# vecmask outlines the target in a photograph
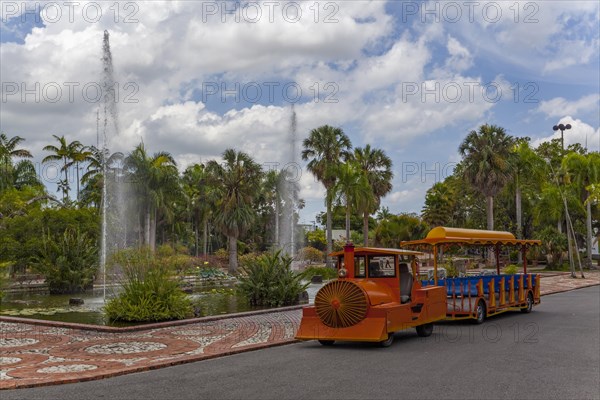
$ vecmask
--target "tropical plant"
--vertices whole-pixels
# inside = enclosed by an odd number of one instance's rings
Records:
[[[425,222],[420,219],[416,214],[406,214],[392,215],[388,219],[380,221],[379,225],[375,229],[375,245],[390,248],[399,248],[400,241],[414,240],[422,238],[429,228]]]
[[[192,228],[194,232],[194,243],[195,255],[198,256],[200,252],[199,239],[199,231],[202,230],[202,255],[206,256],[208,252],[208,228],[209,221],[213,213],[215,202],[215,191],[209,182],[210,177],[204,164],[194,164],[185,170],[182,178],[183,192],[188,203],[188,210],[192,224]]]
[[[380,149],[372,149],[368,143],[364,148],[356,148],[354,151],[354,159],[367,178],[372,194],[372,202],[368,201],[362,202],[360,209],[363,214],[363,245],[368,246],[369,226],[369,216],[379,208],[382,198],[392,190],[392,182],[393,176],[391,159]]]
[[[454,211],[455,204],[457,200],[454,192],[452,186],[445,182],[436,182],[431,188],[427,190],[422,215],[424,221],[433,227],[438,226],[447,226],[451,225],[452,216]]]
[[[12,263],[8,262],[0,262],[0,304],[4,296],[4,290],[8,280],[7,278],[8,276],[8,272],[10,269],[12,265]]]
[[[302,272],[303,279],[310,281],[313,276],[317,275],[321,276],[325,280],[337,279],[337,269],[323,266],[310,266],[305,269]]]
[[[543,160],[533,151],[529,145],[529,138],[517,140],[513,150],[514,181],[508,182],[514,187],[516,210],[516,232],[518,238],[523,238],[522,206],[523,190],[527,195],[539,192],[540,184],[543,180],[546,173],[546,166]]]
[[[154,250],[156,243],[156,235],[158,219],[162,215],[168,217],[172,203],[169,199],[177,195],[180,189],[176,164],[172,156],[166,152],[158,152],[151,156],[147,152],[145,146],[142,142],[125,158],[125,168],[136,191],[136,198],[139,202],[140,216],[140,225],[144,227],[144,243]]]
[[[600,153],[592,153],[585,155],[572,152],[563,159],[563,168],[579,190],[582,201],[586,208],[586,239],[587,261],[588,268],[592,266],[592,240],[593,236],[592,221],[592,202],[586,200],[592,195],[587,188],[591,185],[600,182]]]
[[[503,274],[512,275],[518,274],[517,273],[519,268],[518,265],[514,264],[508,264],[503,270]]]
[[[553,228],[549,226],[540,231],[537,238],[540,239],[546,251],[549,265],[558,266],[562,265],[563,254],[567,249],[567,237]]]
[[[315,263],[323,263],[324,255],[323,251],[313,247],[308,246],[301,249],[300,252],[300,259],[306,261],[310,264]]]
[[[327,125],[311,130],[308,137],[303,142],[302,160],[309,161],[307,166],[308,170],[323,184],[327,192],[326,197],[327,218],[326,223],[327,254],[332,253],[332,223],[331,219],[332,209],[332,201],[334,197],[331,192],[336,182],[335,170],[342,160],[346,160],[350,158],[351,142],[341,128],[335,128]],[[330,261],[328,256],[327,261],[329,266]]]
[[[50,293],[75,293],[84,291],[91,288],[98,268],[98,249],[93,240],[85,233],[77,229],[69,228],[61,235],[52,236],[49,232],[44,234],[41,247],[33,258],[32,264],[35,270],[44,275]]]
[[[119,267],[123,274],[122,291],[118,296],[109,300],[105,307],[106,314],[109,319],[115,321],[137,321],[141,322],[170,320],[186,318],[192,314],[192,303],[188,296],[182,291],[177,282],[173,277],[173,271],[169,263],[158,257],[147,247],[137,249],[127,249],[113,255],[111,267]]]
[[[327,248],[326,235],[324,230],[316,228],[316,229],[306,232],[306,241],[309,246],[316,248],[321,251],[325,250]]]
[[[53,153],[43,158],[42,163],[49,163],[55,161],[61,161],[63,165],[61,166],[60,171],[64,172],[66,178],[59,183],[58,188],[63,194],[63,203],[69,199],[68,193],[70,189],[68,173],[68,170],[75,155],[83,146],[79,141],[69,142],[66,140],[65,136],[58,137],[57,135],[52,135],[58,142],[58,146],[52,145],[45,146],[43,150]]]
[[[27,150],[18,147],[25,139],[18,136],[14,136],[9,139],[5,133],[0,132],[0,173],[0,191],[25,183],[22,181],[34,181],[35,185],[39,183],[35,173],[35,169],[30,162],[25,163],[26,160],[22,160],[17,165],[16,169],[21,171],[15,171],[15,167],[13,164],[13,158],[32,158],[32,154]],[[29,173],[33,170],[33,174]]]
[[[236,273],[238,264],[237,255],[237,240],[251,225],[255,217],[252,204],[257,194],[255,189],[259,186],[262,173],[261,168],[248,154],[231,149],[227,149],[223,154],[224,163],[220,164],[212,159],[207,165],[209,180],[215,189],[216,207],[214,214],[214,220],[218,228],[228,237],[229,251],[229,273]]]
[[[80,164],[89,161],[94,155],[91,148],[88,148],[77,141],[72,143],[72,150],[70,156],[70,161],[67,165],[67,168],[75,167],[76,175],[76,199],[79,200],[80,194]]]
[[[505,133],[503,128],[493,125],[482,125],[478,131],[471,131],[464,140],[459,147],[459,151],[463,158],[464,167],[463,172],[465,177],[469,183],[486,197],[487,229],[494,230],[494,198],[512,177],[513,171],[511,152],[515,139]]]
[[[308,283],[304,284],[301,281],[304,276],[300,273],[295,273],[291,268],[292,258],[282,254],[281,249],[273,253],[263,255],[255,262],[242,267],[243,274],[240,276],[238,288],[240,292],[248,301],[251,305],[275,307],[296,304],[300,296],[308,286]]]
[[[368,210],[372,209],[376,201],[374,197],[373,192],[366,175],[355,162],[349,161],[336,167],[336,174],[337,178],[335,183],[328,195],[333,196],[335,200],[343,204],[345,208],[345,218],[346,240],[350,241],[350,217],[353,210],[360,210],[365,211],[367,220],[369,215]]]

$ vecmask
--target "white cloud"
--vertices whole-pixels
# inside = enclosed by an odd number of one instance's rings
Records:
[[[585,113],[595,111],[597,112],[599,108],[600,94],[591,94],[574,101],[569,101],[562,97],[558,97],[548,100],[541,101],[536,111],[546,114],[547,117],[561,117],[567,115],[577,115],[581,113]]]

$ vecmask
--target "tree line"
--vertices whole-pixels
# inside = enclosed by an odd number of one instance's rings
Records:
[[[433,226],[439,225],[504,230],[516,233],[517,237],[541,239],[548,254],[554,255],[552,262],[558,264],[562,263],[562,254],[569,246],[568,228],[572,227],[576,243],[572,243],[573,248],[586,248],[586,264],[592,265],[592,238],[600,229],[597,192],[600,179],[600,153],[590,152],[577,143],[563,148],[560,139],[554,139],[533,148],[528,137],[512,137],[501,127],[493,125],[482,125],[478,130],[469,132],[458,148],[462,159],[455,168],[453,174],[432,186],[427,192],[422,213],[425,222]]]

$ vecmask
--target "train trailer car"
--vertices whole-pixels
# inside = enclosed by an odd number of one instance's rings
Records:
[[[447,295],[447,319],[451,320],[462,319],[472,319],[479,324],[487,317],[509,311],[530,312],[535,304],[540,304],[540,275],[527,273],[527,248],[542,244],[537,240],[518,240],[511,233],[507,232],[442,227],[436,227],[430,231],[425,239],[413,241],[401,242],[402,247],[421,249],[427,248],[433,251],[434,268],[433,279],[422,281],[422,287],[430,287],[445,286]],[[496,262],[496,275],[491,275],[438,279],[438,266],[439,252],[454,246],[465,247],[483,246],[494,250]],[[523,260],[523,273],[512,275],[500,275],[500,251],[503,246],[511,246],[520,248]]]
[[[415,327],[419,336],[430,336],[433,330],[433,322],[447,318],[447,294],[445,285],[422,285],[418,278],[418,265],[415,257],[424,254],[416,251],[362,247],[355,248],[353,244],[348,243],[341,252],[331,254],[337,261],[338,278],[324,285],[318,292],[313,306],[308,306],[303,309],[303,317],[295,339],[302,340],[317,340],[323,345],[330,345],[337,341],[350,341],[377,342],[384,347],[392,344],[394,332]]]

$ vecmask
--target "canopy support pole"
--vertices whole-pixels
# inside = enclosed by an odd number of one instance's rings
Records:
[[[523,273],[526,274],[527,274],[527,259],[526,252],[527,254],[527,249],[525,244],[523,244],[521,248],[523,264]]]
[[[438,247],[435,243],[433,246],[434,266],[434,285],[437,286],[438,284]]]
[[[498,276],[500,273],[500,245],[497,243],[495,246],[495,247],[496,267]]]

